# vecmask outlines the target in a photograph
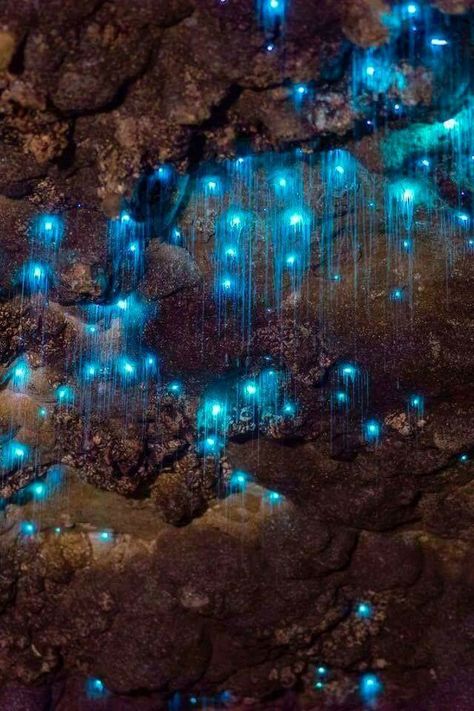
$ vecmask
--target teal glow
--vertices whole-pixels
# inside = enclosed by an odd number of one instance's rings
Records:
[[[167,388],[169,392],[175,395],[178,395],[182,393],[183,387],[181,383],[177,381],[170,382]]]
[[[367,442],[375,442],[379,439],[381,432],[381,428],[379,423],[375,420],[371,420],[366,422],[364,428],[365,438]]]
[[[356,604],[355,612],[356,616],[360,619],[364,620],[369,619],[373,616],[373,605],[369,602],[360,602]]]
[[[1,448],[1,463],[3,469],[9,470],[21,468],[27,464],[30,457],[30,448],[26,445],[16,440],[12,440]]]
[[[382,691],[383,687],[379,679],[375,674],[367,673],[361,677],[359,685],[359,692],[364,703],[373,704]]]
[[[75,394],[74,389],[70,386],[65,384],[58,387],[55,392],[56,402],[60,405],[69,405],[74,403],[75,398]]]
[[[31,370],[27,361],[25,358],[19,358],[13,365],[7,375],[10,384],[13,389],[19,391],[23,391],[28,385],[31,379]]]
[[[20,530],[21,534],[25,537],[30,537],[36,534],[37,530],[36,524],[30,521],[23,521],[20,525]]]

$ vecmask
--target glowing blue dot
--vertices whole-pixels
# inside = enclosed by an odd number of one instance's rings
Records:
[[[403,290],[399,288],[396,288],[391,291],[390,296],[391,300],[394,301],[402,301],[403,299]]]
[[[397,111],[401,110],[400,109],[400,104],[396,103],[394,106],[394,110]]]
[[[448,41],[447,40],[442,38],[437,38],[435,37],[431,39],[431,45],[434,46],[439,46],[439,47],[448,45]]]
[[[43,482],[36,482],[31,485],[31,490],[34,497],[34,498],[39,499],[43,498],[47,491],[46,486]]]
[[[33,268],[33,277],[36,279],[41,279],[44,275],[44,271],[41,267],[37,266]]]
[[[267,52],[273,52],[274,48],[275,50],[275,45],[271,43],[268,43],[266,47]]]
[[[296,264],[297,260],[297,259],[296,255],[292,254],[286,258],[286,262],[287,266],[293,266]]]
[[[98,678],[92,677],[87,679],[85,687],[87,697],[92,700],[101,698],[107,695],[107,689],[103,681]]]
[[[444,129],[450,130],[454,129],[457,125],[457,121],[454,119],[449,119],[443,122]]]
[[[344,168],[340,165],[339,165],[335,167],[335,171],[340,175],[343,175],[345,172]]]
[[[232,474],[230,481],[231,488],[242,490],[245,488],[248,482],[248,476],[245,472],[237,471]]]
[[[96,326],[92,324],[88,324],[85,328],[86,332],[92,334],[97,332],[97,328]]]
[[[424,167],[430,167],[430,161],[427,159],[422,159],[420,162],[420,164]]]
[[[67,385],[62,385],[57,388],[55,393],[57,402],[62,405],[72,403],[74,400],[74,391],[72,387]]]
[[[331,280],[335,282],[337,282],[341,281],[342,278],[340,274],[336,273],[336,274],[331,275]]]
[[[369,602],[359,602],[356,607],[356,616],[360,619],[370,619],[373,614],[373,605]]]
[[[137,242],[131,242],[128,248],[129,252],[133,253],[137,253],[139,250],[139,243]]]
[[[365,703],[373,703],[381,692],[383,687],[378,677],[374,674],[369,673],[363,675],[360,680],[359,687],[360,695]]]
[[[348,397],[346,393],[342,391],[338,391],[335,395],[335,398],[338,403],[343,404],[347,402],[348,401]]]
[[[295,411],[295,406],[291,403],[287,403],[283,406],[283,410],[284,414],[289,415],[289,416],[294,415]]]
[[[193,706],[194,705],[198,703],[198,699],[196,697],[192,696],[191,698],[190,696],[190,702]]]
[[[228,247],[225,252],[226,256],[233,259],[234,258],[237,256],[237,250],[233,247]]]
[[[127,310],[128,306],[128,303],[126,299],[119,299],[117,302],[116,306],[121,310]]]
[[[410,239],[403,239],[402,242],[402,246],[405,251],[410,251],[412,246],[412,243]]]
[[[303,221],[303,216],[299,213],[294,213],[290,216],[289,221],[291,226],[295,226],[301,224]]]
[[[474,238],[469,238],[467,241],[467,245],[469,248],[473,248],[474,246]]]
[[[411,407],[420,409],[423,405],[423,398],[419,395],[413,395],[410,399],[410,405]]]
[[[232,287],[232,283],[231,279],[227,278],[225,278],[222,282],[222,289],[225,291],[230,291]]]
[[[316,681],[314,685],[317,690],[321,690],[323,689],[325,685],[323,681],[320,679]]]
[[[168,386],[168,390],[172,393],[175,394],[179,394],[182,390],[182,384],[176,381],[172,381]]]
[[[53,225],[51,221],[46,221],[44,224],[44,229],[47,231],[51,231],[53,227]]]
[[[257,386],[253,383],[249,383],[247,384],[246,384],[244,389],[246,394],[252,396],[256,394],[257,392]]]
[[[459,213],[458,216],[459,221],[464,224],[467,224],[469,221],[469,215],[468,215],[465,213]]]
[[[211,191],[215,191],[217,187],[217,182],[213,180],[209,180],[207,183],[207,188]]]
[[[230,226],[233,227],[240,227],[242,223],[242,221],[240,217],[238,216],[232,216],[230,219]]]
[[[307,87],[303,85],[297,85],[299,86],[295,87],[296,92],[300,95],[303,95],[307,93]]]
[[[178,242],[181,238],[181,231],[177,228],[173,228],[172,233],[172,238],[174,242]]]
[[[414,192],[412,189],[408,188],[403,190],[402,194],[402,198],[404,202],[412,202],[414,198]]]
[[[468,462],[469,460],[469,455],[466,453],[464,453],[459,456],[459,460],[463,463]]]
[[[101,531],[98,536],[101,541],[107,542],[111,540],[112,536],[110,532],[105,530],[103,531]]]
[[[274,491],[270,491],[269,493],[268,491],[268,500],[272,503],[277,503],[281,500],[281,496],[278,492]]]
[[[216,417],[222,414],[223,410],[222,406],[220,404],[216,403],[211,406],[211,413],[213,417]]]
[[[38,416],[41,418],[46,418],[47,414],[47,411],[45,407],[39,407],[38,410]]]
[[[412,15],[416,14],[418,9],[416,4],[410,4],[407,6],[407,10],[408,14]]]
[[[352,365],[348,364],[341,366],[341,371],[343,376],[346,378],[354,378],[357,372],[357,369]]]
[[[61,527],[57,526],[59,527],[55,527],[54,530],[55,534],[60,535],[62,531]]]
[[[365,425],[365,434],[367,441],[375,440],[379,438],[381,429],[378,422],[374,420],[369,420]]]
[[[135,371],[135,366],[129,361],[124,361],[122,368],[124,373],[127,375],[132,375]]]
[[[366,72],[368,76],[374,76],[375,72],[375,67],[373,66],[369,66],[366,68]]]
[[[22,535],[25,536],[32,536],[36,533],[37,529],[35,524],[33,522],[29,521],[23,521],[20,525],[20,530]]]
[[[280,8],[280,4],[279,0],[269,0],[269,7],[273,10],[277,10]]]
[[[130,214],[126,212],[122,212],[120,218],[121,222],[126,224],[130,222],[131,220]]]
[[[325,665],[321,665],[317,667],[316,671],[319,676],[325,676],[327,673],[327,667],[323,666]]]
[[[283,177],[278,180],[278,186],[282,188],[284,188],[287,186],[287,182],[286,178],[283,178]]]

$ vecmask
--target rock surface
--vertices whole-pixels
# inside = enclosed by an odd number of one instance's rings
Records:
[[[474,336],[472,325],[472,171],[458,166],[474,149],[464,128],[457,143],[446,132],[469,120],[469,2],[433,1],[433,22],[454,49],[444,64],[402,39],[389,43],[398,10],[382,0],[292,0],[283,28],[261,29],[252,0],[63,1],[7,0],[0,10],[0,220],[1,236],[0,287],[0,711],[223,708],[265,710],[361,709],[360,678],[369,671],[383,681],[380,710],[471,710],[473,686],[472,554],[474,495],[472,480]],[[269,286],[273,272],[267,246],[278,233],[282,180],[302,182],[291,195],[312,215],[310,261],[297,286],[284,276],[277,296]],[[216,247],[230,217],[244,236],[250,214],[253,229],[245,290],[229,307],[220,294],[223,279]],[[382,62],[388,84],[366,85],[374,57]],[[270,393],[263,408],[249,404],[249,384]],[[376,437],[363,436],[374,417],[380,430]],[[357,613],[361,602],[372,607],[368,620]],[[351,401],[341,409],[336,398],[341,391]],[[340,169],[350,176],[338,193]],[[226,433],[215,424],[225,410]]]

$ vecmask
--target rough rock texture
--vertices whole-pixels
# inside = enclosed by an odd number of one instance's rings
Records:
[[[472,245],[442,209],[472,211],[472,172],[460,175],[442,132],[427,146],[423,138],[429,128],[465,109],[469,99],[469,2],[438,0],[434,22],[460,50],[447,68],[410,61],[410,51],[390,58],[397,71],[383,91],[357,91],[351,62],[366,48],[386,47],[393,4],[374,0],[292,0],[284,28],[262,31],[251,0],[146,0],[137,4],[115,0],[7,0],[0,8],[0,456],[0,711],[223,708],[266,710],[363,708],[358,689],[361,673],[376,672],[385,687],[377,707],[384,711],[472,710],[474,489],[472,484],[474,335],[472,325]],[[265,170],[277,165],[270,151],[282,151],[285,170],[302,160],[305,203],[317,218],[311,226],[312,258],[299,290],[284,282],[280,304],[268,306],[264,215],[273,211]],[[235,312],[227,319],[216,293],[214,249],[220,216],[237,201],[242,211],[260,210],[252,261],[255,273],[251,328]],[[408,274],[394,256],[393,229],[399,243],[406,233],[387,218],[387,186],[393,177],[413,176],[427,154],[436,166],[422,185],[428,196],[416,211],[416,251]],[[255,195],[232,194],[213,204],[198,187],[209,166],[224,183],[228,176],[215,159],[253,154],[264,156],[252,179]],[[360,161],[356,188],[327,211],[319,152],[343,146]],[[278,414],[261,413],[239,399],[243,384],[271,368],[279,375]],[[38,277],[24,265],[37,258],[33,224],[39,214],[63,216],[62,242],[39,256],[55,267]],[[201,403],[224,399],[229,412],[226,448],[214,452]],[[357,364],[358,384],[348,388],[355,407],[339,409],[333,405],[344,364]],[[330,273],[322,235],[329,222],[337,239],[337,274]],[[367,441],[360,427],[373,415],[381,425],[380,441]],[[389,291],[401,281],[410,298],[394,306]],[[25,359],[31,374],[27,387],[19,386],[15,370]],[[166,162],[181,170],[164,183],[155,168]],[[370,620],[356,616],[359,601],[374,606]],[[424,409],[408,406],[413,393],[423,393]],[[315,687],[319,665],[327,667],[323,690]],[[250,476],[244,491],[234,481],[238,471]],[[307,92],[300,106],[294,97],[299,85]],[[89,683],[102,682],[100,695]]]

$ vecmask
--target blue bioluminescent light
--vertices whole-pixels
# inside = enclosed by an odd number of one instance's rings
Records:
[[[108,695],[107,689],[104,683],[101,679],[95,677],[91,677],[86,680],[85,689],[87,698],[91,700],[100,699]]]
[[[157,359],[155,355],[151,354],[147,354],[145,357],[145,367],[148,372],[152,371],[156,371],[157,365]]]
[[[135,362],[124,356],[123,356],[118,359],[117,366],[118,372],[124,379],[129,380],[135,377],[137,373],[137,367]]]
[[[33,220],[30,231],[30,237],[32,242],[36,242],[47,248],[57,248],[63,239],[65,229],[64,226],[64,220],[59,215],[41,215]]]
[[[297,84],[294,88],[295,94],[299,96],[300,97],[302,97],[308,93],[308,88],[306,85],[302,84]]]
[[[330,278],[331,278],[331,281],[336,282],[340,282],[342,278],[342,276],[338,273],[334,273],[336,274],[332,274]]]
[[[87,380],[91,380],[97,377],[100,371],[100,366],[95,363],[87,363],[84,365],[83,372],[84,378]]]
[[[42,406],[38,408],[38,417],[40,417],[42,419],[46,418],[48,413],[46,408]]]
[[[93,324],[86,324],[85,329],[86,333],[91,334],[95,334],[97,331],[97,326]]]
[[[172,381],[172,382],[168,384],[167,388],[169,392],[175,395],[178,395],[182,393],[183,387],[181,383],[177,381]]]
[[[268,500],[270,504],[274,505],[275,504],[281,503],[282,499],[282,495],[275,491],[269,491],[267,494],[267,500]]]
[[[410,407],[419,411],[422,411],[424,406],[424,398],[420,395],[412,395],[409,400],[409,403]]]
[[[375,74],[375,67],[371,65],[370,65],[366,67],[366,73],[369,77],[373,77]]]
[[[334,398],[336,402],[337,403],[343,405],[341,404],[346,404],[348,401],[348,394],[343,391],[338,391],[337,393],[336,391]]]
[[[21,273],[21,282],[24,289],[32,293],[43,293],[47,292],[51,278],[50,270],[46,265],[36,261],[29,261],[22,266]]]
[[[53,528],[55,535],[59,535],[63,532],[62,531],[61,527],[57,526]]]
[[[401,245],[404,251],[409,252],[412,250],[412,240],[408,238],[406,238],[402,240]]]
[[[39,500],[43,499],[47,492],[47,487],[45,483],[38,481],[39,482],[34,482],[30,485],[29,489],[34,499]]]
[[[250,382],[246,384],[245,383],[244,390],[245,394],[248,396],[252,397],[256,395],[258,390],[257,386],[254,382]]]
[[[222,191],[222,184],[219,178],[213,176],[205,178],[203,182],[205,197],[214,197],[220,195]]]
[[[420,161],[420,165],[426,168],[429,168],[431,164],[429,160],[427,159],[421,159]]]
[[[26,537],[30,537],[33,536],[37,532],[37,528],[35,523],[30,521],[22,521],[20,525],[20,534]]]
[[[458,219],[461,224],[465,226],[466,225],[468,224],[470,219],[468,214],[464,213],[459,213],[458,215]]]
[[[319,679],[317,680],[316,680],[314,684],[314,688],[318,690],[323,690],[325,686],[325,684],[323,680]]]
[[[224,443],[215,435],[210,435],[198,443],[198,451],[201,456],[207,456],[214,457],[218,455]]]
[[[462,461],[460,462],[465,463],[469,461],[469,455],[466,453],[462,453],[459,457],[459,461]]]
[[[234,259],[236,258],[238,253],[236,248],[231,246],[230,246],[225,249],[225,256],[229,258],[230,259]]]
[[[390,293],[390,299],[393,301],[402,301],[404,297],[403,289],[399,288],[394,288]]]
[[[177,244],[181,242],[182,236],[180,229],[176,228],[176,227],[172,229],[171,234],[171,238],[173,242],[173,243]]]
[[[294,404],[288,402],[283,405],[282,411],[284,415],[290,417],[294,415],[296,411],[296,408]]]
[[[440,47],[449,45],[447,40],[443,38],[433,37],[430,42],[433,47]]]
[[[298,259],[297,255],[293,253],[287,256],[285,261],[287,266],[290,267],[292,267],[297,263]]]
[[[359,692],[364,703],[373,704],[382,691],[383,687],[377,675],[368,672],[361,677],[359,685]]]
[[[381,430],[380,424],[375,420],[370,420],[365,423],[364,430],[365,438],[367,442],[372,442],[378,440],[380,436]]]
[[[171,166],[167,165],[161,165],[155,172],[155,176],[161,181],[168,181],[172,176],[173,171],[172,170]]]
[[[31,370],[26,359],[21,357],[11,368],[8,375],[10,386],[17,391],[23,391],[28,385],[31,379]]]
[[[455,121],[454,117],[443,122],[443,125],[446,130],[452,130],[458,125],[456,119]]]
[[[304,217],[302,213],[297,212],[293,212],[289,217],[289,223],[291,227],[295,227],[302,224],[303,223]]]
[[[128,306],[128,300],[123,298],[120,298],[116,303],[117,308],[123,311],[127,310]]]
[[[418,10],[418,6],[416,4],[412,3],[411,3],[407,5],[407,13],[412,16],[416,14]]]
[[[140,246],[138,241],[134,241],[129,244],[128,249],[129,252],[134,255],[138,255]]]
[[[369,602],[358,602],[355,608],[355,612],[356,616],[360,619],[370,619],[373,614],[373,605]]]
[[[317,672],[318,676],[326,676],[328,672],[328,671],[327,667],[323,665],[319,665],[316,669],[316,674]]]
[[[275,45],[272,43],[268,43],[266,46],[266,51],[269,52],[273,52],[275,48]]]
[[[396,103],[394,105],[394,109],[397,113],[398,112],[402,109],[401,108],[400,104]]]
[[[1,461],[3,469],[14,469],[23,467],[28,462],[30,455],[30,451],[29,447],[22,443],[15,440],[12,440],[2,447],[1,454]]]
[[[132,219],[129,213],[125,211],[123,211],[120,216],[120,222],[123,224],[128,224],[132,222]]]
[[[69,405],[74,403],[75,398],[75,394],[74,389],[70,386],[65,384],[60,386],[56,389],[55,394],[56,402],[60,405]]]
[[[473,249],[474,247],[474,238],[469,238],[466,243],[466,244],[469,249]]]
[[[357,368],[353,365],[349,364],[345,364],[340,367],[340,371],[342,375],[345,379],[354,379],[357,374]]]
[[[113,539],[113,535],[111,531],[107,530],[103,530],[98,533],[98,539],[103,542],[109,542]]]
[[[245,489],[247,485],[249,478],[248,474],[242,471],[235,471],[232,475],[230,479],[230,486],[232,490],[237,490],[241,491]]]

